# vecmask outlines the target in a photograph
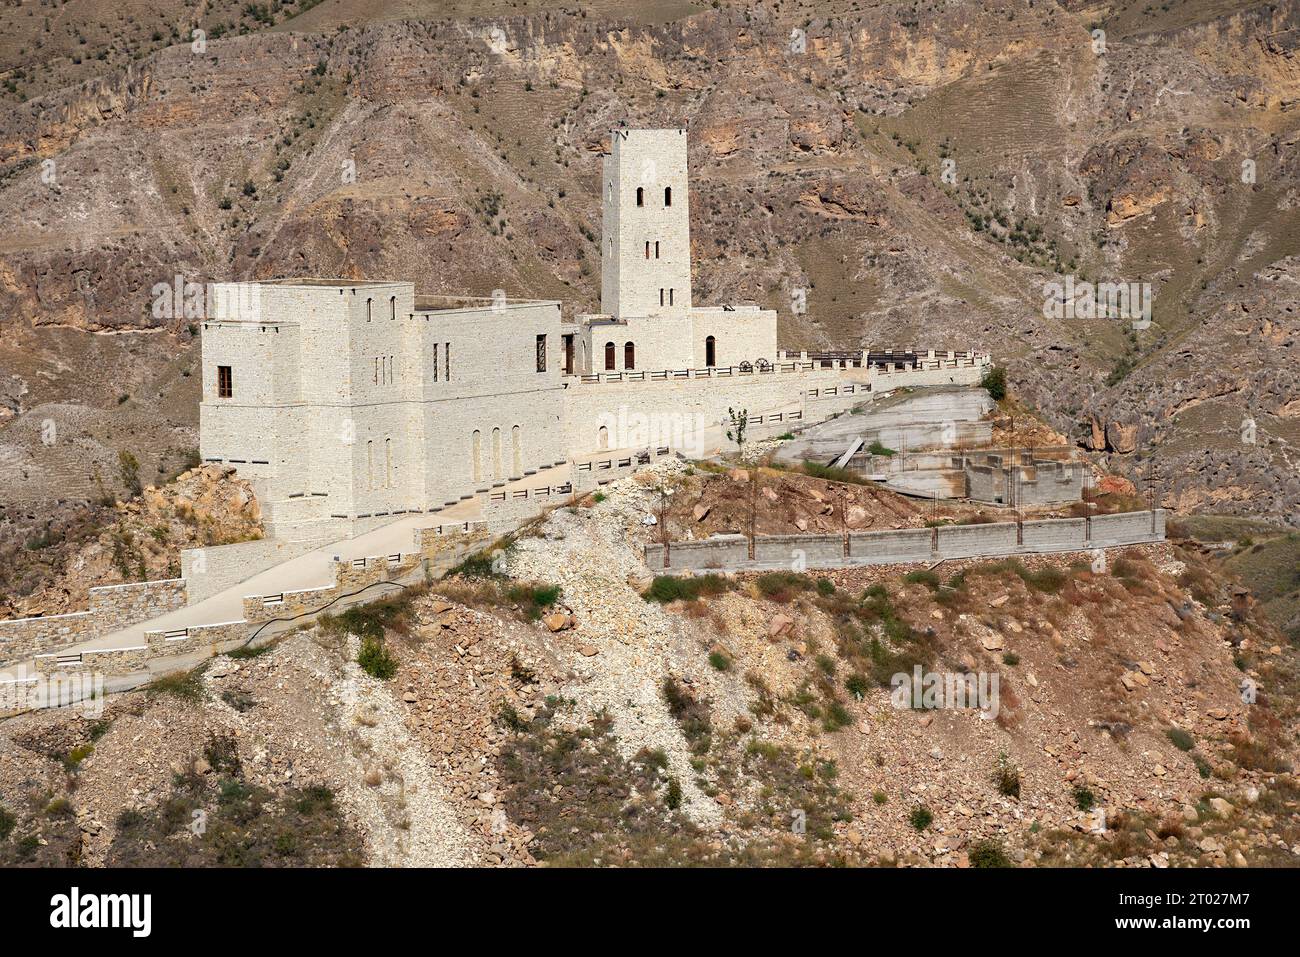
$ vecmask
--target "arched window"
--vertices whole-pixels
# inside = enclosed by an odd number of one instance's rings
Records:
[[[393,458],[392,453],[391,438],[385,438],[385,487],[389,488],[393,488]]]
[[[609,448],[609,437],[608,428],[603,425],[599,427],[598,434],[598,450],[604,450]]]
[[[655,241],[654,246],[654,258],[656,259],[660,258],[660,245],[659,241]]]
[[[604,355],[605,361],[604,365],[606,370],[615,370],[616,366],[616,350],[614,342],[609,342],[605,344]]]
[[[644,204],[644,187],[638,187],[636,191],[636,205],[641,208]]]
[[[521,475],[523,471],[522,466],[521,430],[519,425],[514,425],[511,430],[512,448],[512,475]]]
[[[368,322],[372,320],[372,309],[373,301],[371,298],[367,298],[366,303],[366,321]]]
[[[624,368],[627,370],[635,370],[635,347],[633,342],[630,341],[625,343],[624,350]]]
[[[650,241],[647,240],[645,243],[645,258],[648,259],[650,258]]]
[[[472,433],[472,473],[474,481],[480,481],[482,476],[481,461],[481,432],[475,429]]]
[[[670,186],[664,188],[664,207],[672,207],[672,191]]]
[[[396,316],[396,297],[390,297],[390,320],[395,320]]]
[[[493,477],[496,481],[502,478],[502,463],[501,430],[495,427],[492,432],[492,459]]]
[[[374,488],[374,456],[373,441],[368,439],[366,448],[367,452],[367,465],[368,477],[367,488],[373,490]]]
[[[706,367],[712,367],[716,366],[716,338],[711,335],[706,337],[705,344],[706,359],[705,363]]]
[[[674,295],[674,291],[671,287],[668,291],[668,302],[669,306],[673,306]]]

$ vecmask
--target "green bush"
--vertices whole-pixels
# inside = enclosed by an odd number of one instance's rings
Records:
[[[679,808],[682,802],[682,789],[680,783],[676,777],[669,777],[667,788],[665,795],[665,803],[668,808],[672,810]]]
[[[1006,868],[1012,866],[1009,858],[999,842],[990,838],[976,842],[970,849],[968,856],[971,866],[977,868]]]
[[[1179,750],[1186,752],[1191,751],[1195,746],[1195,740],[1191,733],[1183,729],[1175,727],[1171,727],[1166,732],[1169,739]]]
[[[823,597],[828,597],[835,593],[836,589],[834,583],[828,579],[823,577],[816,580],[816,588],[819,595]]]
[[[1081,785],[1076,785],[1073,789],[1073,798],[1077,809],[1085,813],[1091,810],[1095,804],[1095,796],[1089,788]]]
[[[868,447],[867,451],[872,455],[889,456],[896,454],[896,450],[891,449],[885,446],[877,439],[872,442]]]
[[[1020,659],[1018,655],[1013,652],[1006,652],[1003,656],[1003,663],[1009,666],[1014,667],[1020,663]]]
[[[387,652],[382,638],[364,637],[356,661],[365,672],[376,679],[387,680],[395,674],[398,666],[396,660]]]
[[[1004,399],[1006,395],[1006,371],[999,367],[992,367],[985,373],[980,382],[980,386],[989,392],[990,396],[996,401]]]
[[[644,595],[645,600],[666,604],[676,600],[692,601],[704,596],[721,594],[731,588],[728,580],[719,575],[710,574],[688,578],[681,578],[665,575],[656,576],[651,585]]]
[[[922,584],[932,589],[938,589],[940,585],[940,581],[939,577],[935,572],[928,570],[917,570],[906,573],[903,577],[903,582],[909,584]]]
[[[714,651],[709,654],[709,661],[712,667],[717,670],[723,672],[728,671],[731,666],[731,660],[723,653],[719,651]]]
[[[931,824],[933,820],[933,816],[930,810],[923,805],[917,805],[911,812],[909,816],[909,821],[912,827],[919,832],[927,829]]]
[[[1019,770],[1005,752],[1000,752],[995,763],[993,778],[999,792],[1005,796],[1019,799],[1021,791]]]
[[[873,793],[873,800],[875,804],[880,805],[886,804],[888,800],[888,795],[883,791],[878,790]]]

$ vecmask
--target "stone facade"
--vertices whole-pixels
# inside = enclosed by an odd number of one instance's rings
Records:
[[[46,653],[148,620],[183,607],[187,600],[187,584],[184,578],[97,587],[90,589],[88,611],[0,622],[0,662],[16,661],[41,653]]]

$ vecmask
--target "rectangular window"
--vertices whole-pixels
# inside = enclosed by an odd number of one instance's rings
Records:
[[[218,385],[218,398],[233,398],[232,366],[218,366],[217,371]]]
[[[444,344],[444,376],[446,381],[450,381],[450,342]]]
[[[536,372],[545,372],[547,368],[547,337],[544,333],[536,336]]]
[[[433,346],[433,352],[432,356],[433,362],[433,381],[439,381],[439,348],[436,342]]]

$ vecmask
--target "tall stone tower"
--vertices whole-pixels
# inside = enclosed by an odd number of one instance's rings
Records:
[[[632,130],[620,129],[611,132],[611,152],[604,160],[603,177],[602,276],[601,311],[620,319],[661,315],[682,315],[691,309],[691,277],[687,154],[687,133],[685,129]]]

